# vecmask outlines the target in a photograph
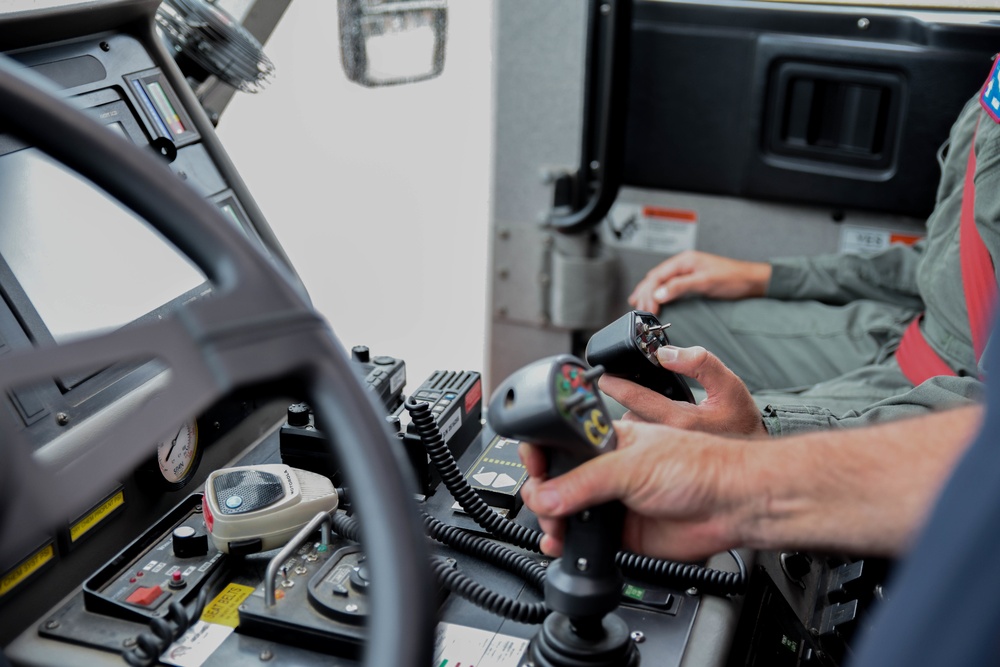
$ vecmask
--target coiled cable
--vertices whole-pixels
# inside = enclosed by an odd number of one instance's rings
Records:
[[[430,537],[458,551],[485,560],[518,576],[540,591],[544,586],[545,568],[531,559],[497,543],[459,528],[447,525],[425,513],[424,521]],[[520,601],[490,590],[456,569],[454,561],[437,556],[432,559],[432,570],[441,586],[489,612],[518,622],[534,624],[541,623],[549,612],[543,602],[533,603]],[[334,512],[331,516],[331,527],[340,536],[353,541],[361,537],[357,520],[342,513]]]
[[[520,547],[537,553],[541,552],[540,544],[542,533],[508,520],[497,513],[485,502],[464,478],[450,450],[443,439],[436,421],[430,410],[430,406],[425,402],[417,402],[412,396],[406,399],[405,405],[429,458],[436,468],[446,487],[465,512],[481,527],[492,535]]]
[[[436,467],[446,487],[455,499],[477,524],[495,536],[523,548],[539,553],[543,533],[522,525],[513,523],[499,514],[483,500],[462,475],[453,455],[441,436],[440,430],[428,404],[409,397],[404,404],[431,461]],[[744,568],[739,572],[720,571],[689,563],[683,563],[639,555],[621,550],[616,556],[616,562],[623,571],[636,577],[652,577],[685,587],[694,586],[703,592],[722,596],[743,594],[749,579]]]
[[[431,568],[442,586],[472,603],[490,612],[521,623],[534,624],[542,623],[550,611],[543,602],[525,602],[511,598],[491,590],[463,574],[454,567],[454,562],[436,555],[432,559]]]

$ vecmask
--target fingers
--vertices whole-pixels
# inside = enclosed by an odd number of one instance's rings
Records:
[[[745,391],[745,385],[718,357],[699,346],[684,348],[672,346],[662,346],[657,351],[657,361],[665,368],[698,381],[709,395],[723,395],[735,390]]]
[[[724,434],[730,434],[759,437],[766,437],[768,432],[754,398],[742,380],[715,356],[702,347],[682,348],[666,346],[657,349],[657,359],[664,368],[695,379],[701,384],[707,396],[697,407],[684,403],[676,403],[668,408],[672,413],[660,412],[667,417],[656,420],[682,428]],[[634,406],[626,405],[634,410]]]
[[[629,304],[638,309],[654,313],[658,311],[660,305],[673,300],[685,293],[686,286],[684,282],[674,284],[675,277],[691,273],[696,256],[692,251],[686,251],[669,258],[662,262],[651,270],[647,274],[637,285],[628,299]]]
[[[629,411],[623,419],[631,421],[638,421],[657,422],[667,424],[675,424],[678,407],[676,402],[652,390],[627,380],[609,375],[604,375],[598,380],[598,385],[601,390],[629,409]]]
[[[771,264],[764,262],[751,262],[727,258],[697,251],[688,250],[669,258],[652,269],[638,284],[629,298],[629,304],[655,313],[660,305],[674,301],[686,295],[699,295],[716,299],[738,299],[764,296],[771,276]]]
[[[623,496],[628,483],[628,475],[622,473],[622,462],[617,452],[612,452],[586,462],[574,469],[553,479],[531,478],[522,486],[521,493],[526,506],[542,519],[564,517],[594,505]]]

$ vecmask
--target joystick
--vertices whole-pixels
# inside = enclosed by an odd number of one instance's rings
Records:
[[[679,375],[660,366],[656,356],[657,348],[670,344],[665,331],[671,324],[661,324],[653,314],[643,311],[630,311],[593,335],[589,341],[585,353],[586,361],[593,366],[603,366],[607,374],[624,378],[648,388],[674,400],[695,403],[694,397],[686,381]]]
[[[548,567],[545,585],[545,603],[553,612],[546,619],[542,629],[529,645],[529,656],[536,667],[637,666],[640,658],[625,622],[616,614],[623,581],[614,559],[620,546],[625,510],[619,501],[610,501],[584,510],[566,520],[563,555]],[[595,382],[604,369],[590,367],[573,355],[558,355],[529,364],[509,377],[496,390],[488,406],[487,419],[498,435],[532,443],[547,455],[549,476],[558,476],[588,460],[615,449],[618,440]]]

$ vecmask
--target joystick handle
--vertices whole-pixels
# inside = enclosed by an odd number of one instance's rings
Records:
[[[537,361],[514,373],[497,388],[488,406],[487,419],[498,435],[528,442],[542,449],[547,456],[549,477],[555,477],[596,456],[616,448],[617,438],[595,381],[604,369],[591,368],[574,355],[559,355]],[[550,566],[546,580],[545,599],[550,608],[573,618],[600,617],[617,607],[622,584],[621,576],[615,563],[615,555],[619,549],[624,518],[624,507],[617,500],[586,509],[567,518],[563,556]]]
[[[648,388],[674,400],[695,403],[694,397],[686,381],[679,375],[660,366],[656,353],[659,348],[670,343],[664,330],[671,324],[662,324],[652,313],[636,310],[625,314],[593,335],[589,341],[585,353],[586,361],[593,366],[603,366],[607,374],[624,378]]]

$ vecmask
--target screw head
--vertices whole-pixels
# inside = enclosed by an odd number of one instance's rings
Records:
[[[641,643],[645,641],[645,636],[643,632],[639,631],[634,631],[630,633],[630,637],[634,643]]]
[[[858,19],[857,25],[860,30],[866,30],[870,27],[871,21],[867,18],[863,17]]]
[[[58,412],[55,417],[57,424],[63,426],[69,423],[70,419],[69,415],[64,412]]]
[[[579,558],[576,562],[576,567],[579,571],[584,572],[588,570],[589,564],[587,558]]]
[[[354,613],[358,611],[359,608],[358,605],[352,603],[345,606],[345,610],[350,613]]]
[[[691,587],[686,590],[687,595],[692,596],[696,596],[700,593],[696,587]]]
[[[273,659],[274,653],[269,649],[264,649],[259,655],[259,661],[269,661]]]

